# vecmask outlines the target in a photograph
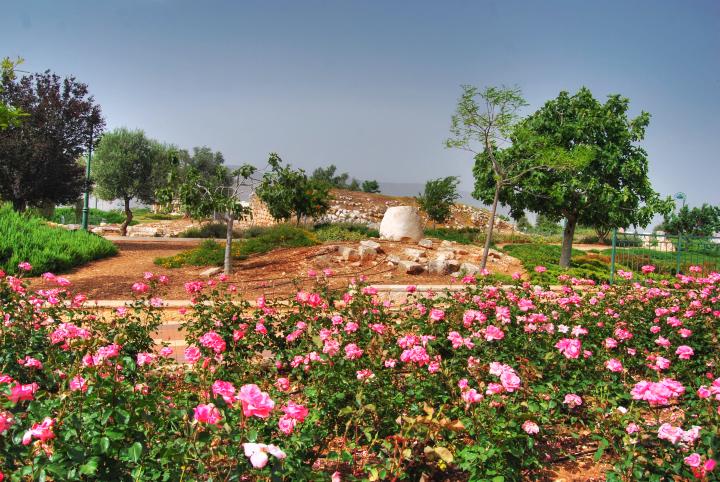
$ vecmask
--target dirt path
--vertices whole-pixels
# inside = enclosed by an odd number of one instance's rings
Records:
[[[114,241],[119,250],[119,255],[91,262],[64,274],[72,282],[71,289],[75,292],[84,293],[91,299],[121,298],[126,299],[130,297],[132,284],[142,278],[144,272],[149,271],[159,274],[165,274],[175,279],[178,270],[164,269],[154,265],[153,260],[158,257],[170,256],[189,249],[201,241],[190,242],[186,241],[178,242],[168,238],[149,241],[132,239]],[[32,281],[33,286],[37,288],[46,288],[51,286],[37,278]]]
[[[368,282],[378,284],[452,284],[460,282],[449,276],[423,274],[419,275],[409,275],[388,264],[388,253],[401,254],[406,248],[423,249],[414,243],[399,243],[380,241],[385,253],[373,261],[351,263],[338,261],[335,251],[336,246],[344,244],[357,246],[357,243],[342,242],[302,248],[277,249],[265,254],[252,256],[246,260],[233,262],[233,272],[229,281],[237,286],[239,298],[254,299],[262,293],[270,297],[293,295],[298,288],[310,289],[315,281],[307,275],[309,271],[321,272],[325,268],[331,269],[330,285],[335,288],[345,287],[354,278],[365,276]],[[153,262],[156,257],[170,256],[191,248],[193,244],[186,241],[173,241],[170,237],[151,240],[129,239],[115,242],[119,249],[118,256],[92,262],[65,275],[72,283],[72,291],[86,294],[89,299],[129,299],[132,284],[142,279],[143,273],[148,271],[170,277],[170,285],[159,294],[167,300],[188,299],[184,289],[185,282],[202,279],[199,275],[206,267],[187,267],[172,269],[157,267]],[[502,263],[491,258],[488,266],[491,272],[507,274],[522,270],[519,261],[511,258]],[[462,261],[478,264],[482,247],[455,245],[463,252]],[[46,288],[51,286],[36,278],[33,282],[34,288]],[[428,257],[433,256],[433,249],[428,249]]]

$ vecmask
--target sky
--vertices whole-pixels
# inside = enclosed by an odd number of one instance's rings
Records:
[[[21,69],[33,72],[47,69],[85,81],[102,108],[109,127],[141,128],[151,137],[186,148],[205,144],[224,153],[227,164],[264,166],[270,151],[306,171],[332,163],[357,178],[416,185],[440,176],[459,175],[463,191],[472,191],[472,158],[468,153],[443,147],[462,84],[518,86],[529,103],[523,114],[532,113],[563,90],[572,91],[587,85],[599,100],[617,92],[630,99],[632,116],[646,110],[653,116],[643,144],[649,155],[651,181],[662,195],[686,192],[689,205],[720,204],[720,6],[718,0],[547,1],[261,0],[256,1],[170,0],[44,0],[5,1],[0,39],[0,55],[26,59]]]

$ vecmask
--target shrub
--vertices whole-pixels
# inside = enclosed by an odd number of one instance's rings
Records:
[[[117,248],[113,243],[97,235],[83,231],[69,231],[65,229],[48,226],[43,219],[16,213],[9,204],[0,206],[0,268],[7,273],[17,273],[19,262],[28,261],[32,266],[32,273],[37,275],[49,271],[60,273],[93,260],[111,256],[117,253]]]
[[[516,244],[504,246],[503,250],[512,256],[520,260],[533,281],[542,282],[548,282],[552,280],[556,280],[558,275],[565,274],[572,277],[591,279],[597,281],[605,281],[609,280],[610,260],[608,256],[572,249],[571,269],[563,269],[558,264],[560,258],[561,246],[530,243],[525,244]],[[538,273],[533,269],[537,266],[543,266],[548,270],[542,273]]]
[[[340,223],[334,224],[326,224],[316,225],[313,232],[316,238],[321,242],[338,241],[358,241],[370,238],[375,238],[379,237],[379,233],[377,229],[373,229],[364,224]]]
[[[203,224],[200,226],[194,226],[187,229],[178,235],[178,237],[185,238],[204,238],[225,239],[226,235],[227,227],[225,223],[215,222]],[[242,236],[240,231],[235,230],[233,233],[233,238],[238,238]]]
[[[156,265],[168,268],[178,268],[184,266],[205,266],[222,265],[224,258],[224,247],[220,244],[212,240],[204,240],[198,247],[167,257],[160,257],[153,260]]]
[[[88,223],[92,225],[98,225],[104,222],[112,224],[117,224],[122,223],[125,219],[125,215],[119,210],[112,210],[106,211],[90,207],[88,217]],[[49,220],[59,224],[81,224],[81,213],[77,213],[74,207],[60,207],[55,209],[53,217]]]
[[[317,244],[316,239],[305,229],[284,224],[252,231],[247,230],[240,235],[254,235],[232,243],[232,256],[236,259],[244,259],[253,254],[262,254],[278,248],[287,248],[311,246]],[[201,266],[222,265],[224,257],[224,247],[212,240],[206,240],[200,246],[169,257],[162,257],[154,260],[154,264],[169,268],[178,268],[184,266]]]

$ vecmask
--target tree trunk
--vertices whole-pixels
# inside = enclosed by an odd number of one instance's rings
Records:
[[[486,268],[487,262],[492,236],[498,201],[499,201],[500,190],[501,188],[501,183],[497,181],[496,185],[494,198],[490,213],[490,217],[488,222],[488,226],[486,230],[486,238],[482,257],[481,266],[481,270]]]
[[[132,199],[126,197],[124,200],[124,210],[126,217],[125,221],[121,224],[120,229],[120,236],[127,236],[127,229],[133,218],[132,212],[130,208],[130,200]]]
[[[12,199],[13,209],[18,212],[24,212],[27,206],[25,201],[21,199]]]
[[[577,218],[574,216],[567,217],[563,233],[563,238],[560,262],[560,266],[564,268],[569,268],[570,265],[572,246],[574,234],[577,222]]]
[[[226,217],[227,228],[226,233],[226,241],[224,257],[224,274],[227,275],[231,274],[232,265],[231,264],[233,231],[234,217],[230,215]]]

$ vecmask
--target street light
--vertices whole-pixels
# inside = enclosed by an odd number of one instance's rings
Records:
[[[682,232],[679,228],[677,235],[678,236],[676,250],[676,274],[680,273],[681,261]],[[682,208],[686,207],[685,206],[686,200],[686,194],[682,192],[679,192],[674,195],[674,200],[682,200]]]
[[[90,137],[88,158],[86,166],[86,183],[84,197],[84,202],[82,212],[82,229],[88,231],[89,198],[90,194],[90,174],[92,154],[93,136],[93,124],[91,120],[90,127]]]
[[[686,194],[682,192],[679,192],[675,194],[673,198],[676,200],[682,200],[682,205],[683,209],[685,207],[686,199],[687,198]]]

